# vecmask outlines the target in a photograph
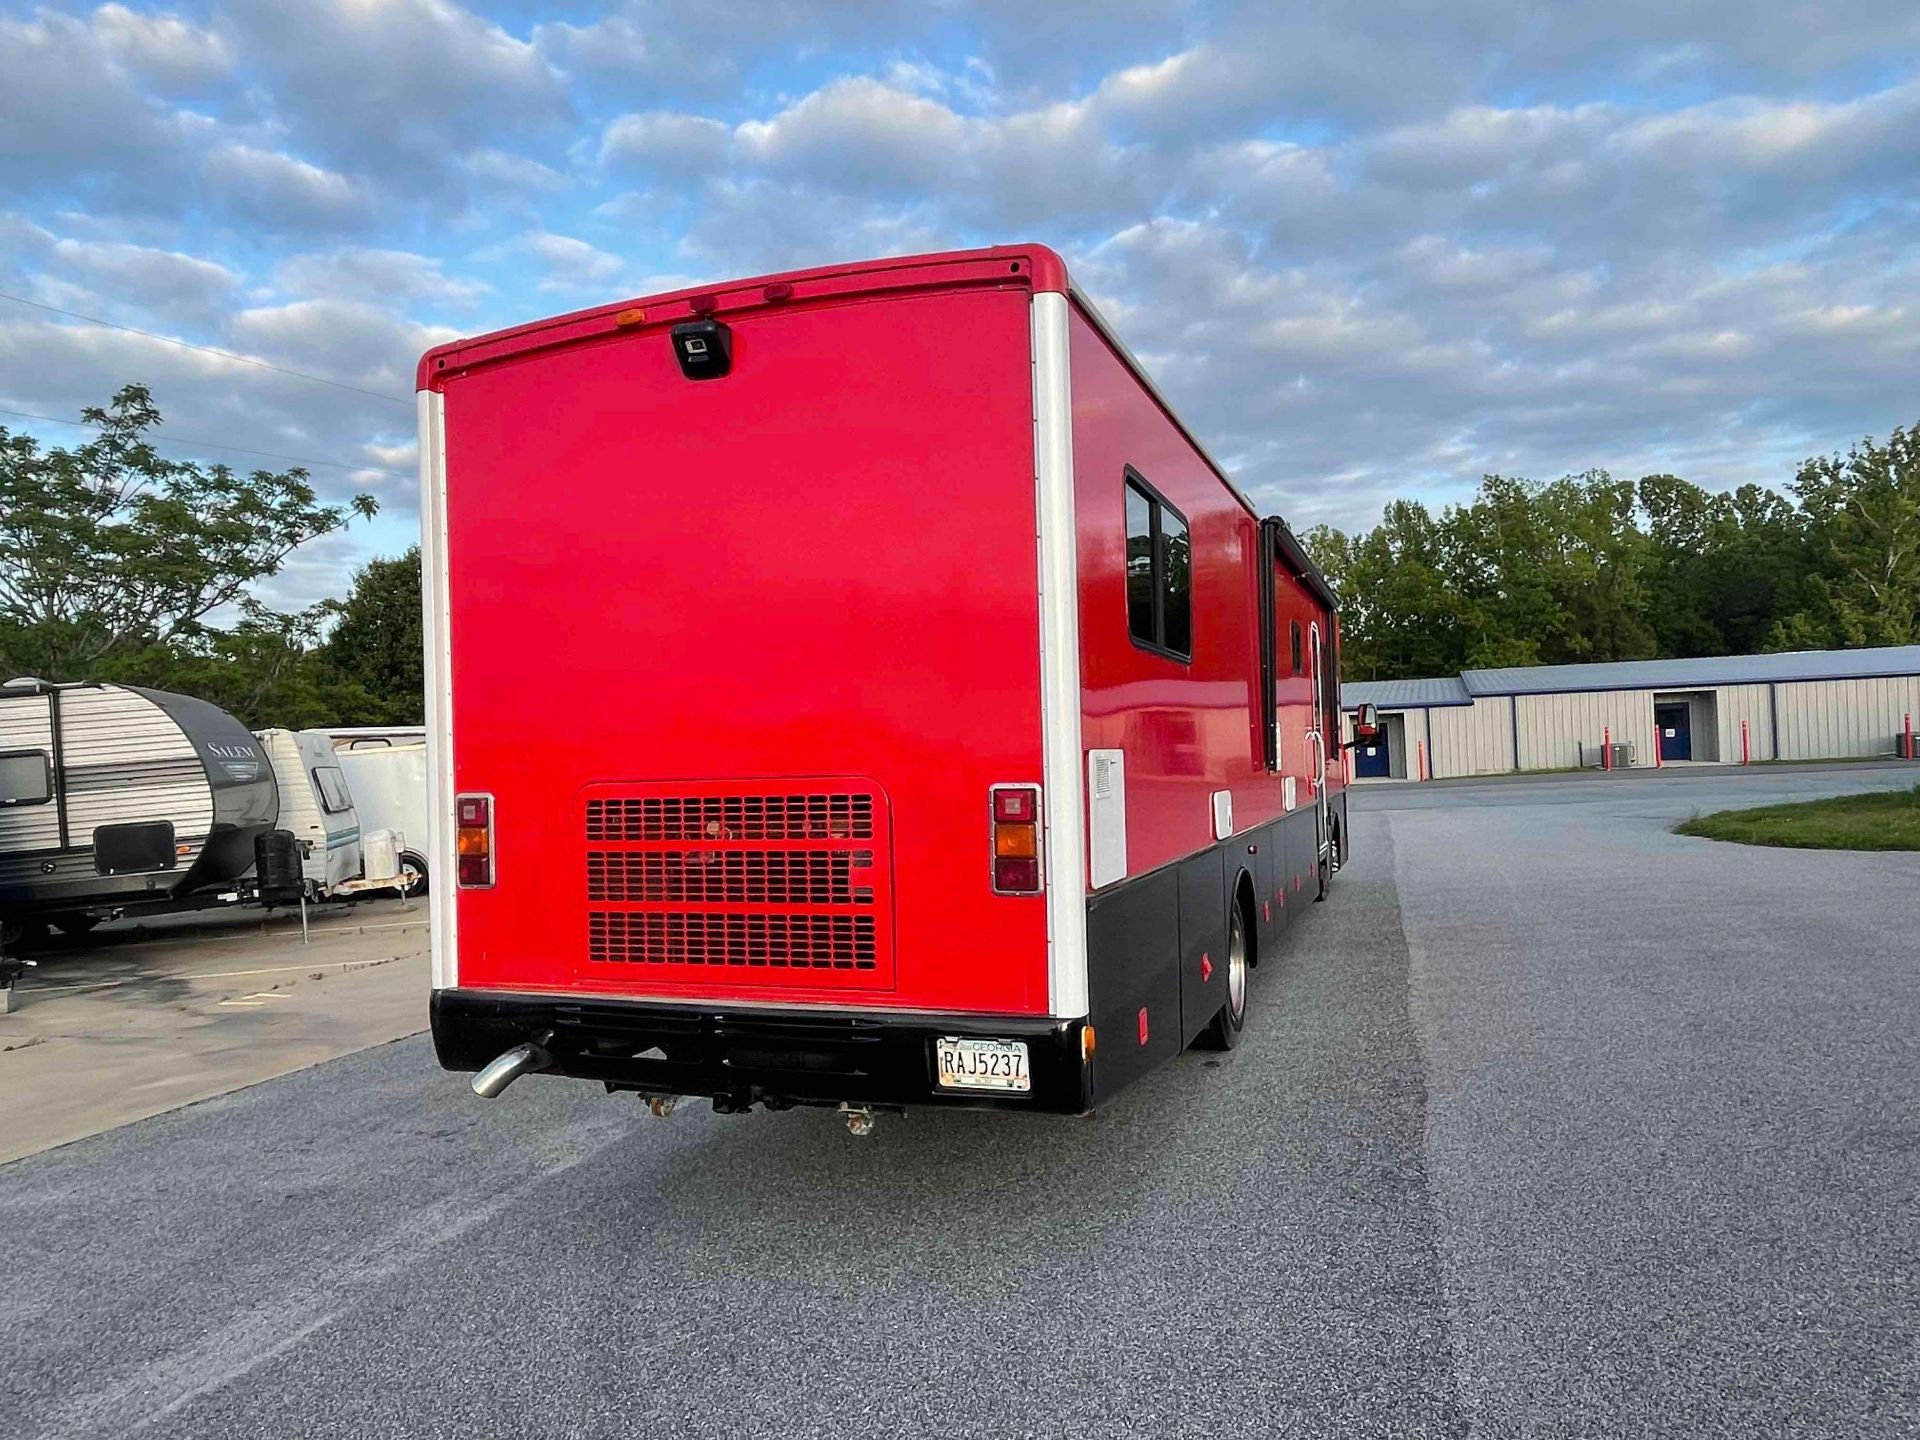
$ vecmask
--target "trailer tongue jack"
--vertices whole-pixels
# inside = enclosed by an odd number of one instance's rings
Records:
[[[490,1062],[474,1076],[470,1086],[476,1095],[489,1099],[497,1097],[515,1080],[525,1073],[550,1069],[553,1058],[542,1044],[551,1037],[543,1034],[538,1041],[524,1043],[507,1050]]]

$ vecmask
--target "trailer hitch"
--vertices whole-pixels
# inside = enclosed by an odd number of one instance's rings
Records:
[[[471,1082],[471,1088],[478,1097],[494,1099],[523,1074],[550,1069],[553,1057],[545,1047],[552,1037],[550,1030],[531,1041],[515,1046],[499,1055],[476,1074]]]

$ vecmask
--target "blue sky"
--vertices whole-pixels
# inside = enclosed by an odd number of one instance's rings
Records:
[[[1459,498],[1486,472],[1675,471],[1710,486],[1784,482],[1797,458],[1920,419],[1920,9],[1909,0],[1618,0],[1602,7],[1482,0],[1188,5],[1161,0],[877,4],[858,0],[657,0],[464,7],[446,0],[236,0],[220,5],[0,8],[0,293],[259,361],[255,366],[0,299],[0,409],[67,418],[134,378],[154,387],[177,452],[252,464],[242,449],[306,457],[327,494],[376,493],[383,516],[298,557],[269,598],[297,604],[341,591],[354,564],[412,538],[412,360],[438,340],[680,283],[886,253],[1035,238],[1059,248],[1202,436],[1259,500],[1300,524],[1366,524],[1391,497]],[[0,413],[0,422],[67,442],[74,430]]]

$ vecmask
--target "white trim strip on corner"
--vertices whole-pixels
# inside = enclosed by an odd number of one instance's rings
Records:
[[[1069,354],[1069,301],[1062,293],[1037,293],[1032,302],[1032,350],[1042,723],[1047,864],[1050,1013],[1059,1018],[1083,1018],[1088,1012],[1086,828],[1082,766],[1080,661]]]
[[[451,681],[452,669],[447,548],[446,472],[444,398],[425,389],[418,394],[419,440],[422,493],[420,509],[426,688],[426,737],[429,771],[429,892],[431,983],[436,990],[457,985],[457,899],[452,817],[453,778]]]

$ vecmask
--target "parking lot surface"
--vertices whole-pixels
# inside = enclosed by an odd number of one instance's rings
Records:
[[[643,1117],[633,1102],[575,1082],[526,1080],[490,1106],[435,1069],[423,1038],[388,1044],[0,1167],[0,1220],[9,1238],[0,1320],[9,1348],[0,1433],[40,1436],[822,1435],[1909,1436],[1920,1421],[1916,1208],[1920,1193],[1920,992],[1914,959],[1920,856],[1753,850],[1670,835],[1668,825],[1696,811],[1913,782],[1911,768],[1854,766],[1732,775],[1710,771],[1372,789],[1354,798],[1355,861],[1255,978],[1249,1036],[1231,1056],[1184,1055],[1089,1120],[914,1113],[856,1141],[828,1114]]]

